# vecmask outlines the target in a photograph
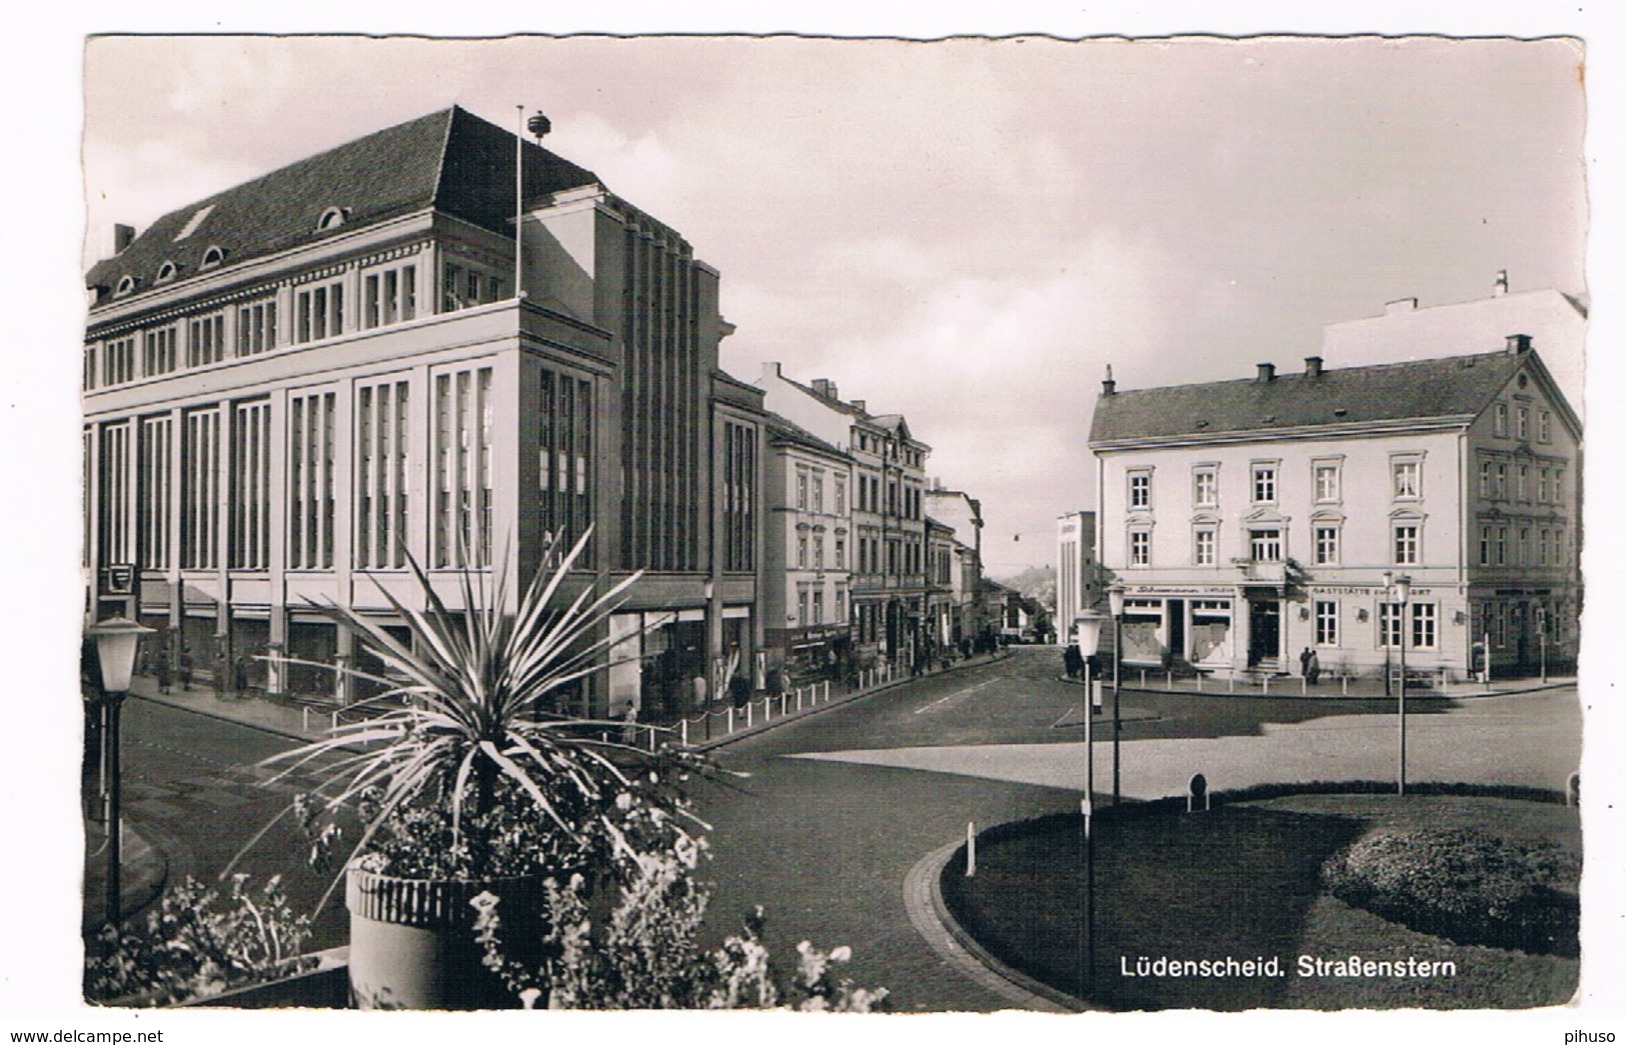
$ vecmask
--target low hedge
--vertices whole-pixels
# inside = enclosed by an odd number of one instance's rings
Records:
[[[1377,831],[1331,856],[1322,869],[1322,884],[1338,899],[1419,931],[1454,941],[1568,957],[1578,956],[1579,901],[1573,890],[1580,876],[1578,859],[1550,842],[1513,842],[1480,832],[1456,828]]]

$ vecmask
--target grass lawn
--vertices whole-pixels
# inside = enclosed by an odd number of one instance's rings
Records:
[[[1566,1003],[1578,986],[1578,960],[1458,944],[1414,931],[1322,894],[1318,873],[1327,856],[1372,830],[1390,825],[1475,828],[1516,841],[1549,840],[1579,852],[1578,811],[1558,805],[1500,798],[1426,795],[1307,794],[1225,805],[1196,815],[1124,808],[1125,815],[1095,818],[1096,951],[1091,990],[1082,982],[1084,867],[1080,817],[1056,816],[994,831],[979,844],[977,877],[965,879],[962,859],[950,863],[943,878],[944,897],[962,926],[1000,959],[1053,986],[1117,1009],[1378,1008],[1517,1008]],[[1454,975],[1436,978],[1299,976],[1299,955],[1335,961],[1349,958],[1454,962]],[[1218,961],[1279,958],[1279,974],[1178,977],[1134,974],[1139,958]]]

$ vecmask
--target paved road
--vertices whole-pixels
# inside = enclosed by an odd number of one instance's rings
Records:
[[[700,803],[713,823],[714,927],[755,902],[767,906],[772,950],[788,954],[805,937],[821,946],[852,945],[858,983],[891,987],[899,1009],[992,1011],[1007,1004],[956,971],[912,929],[903,906],[902,883],[912,865],[931,850],[964,836],[967,820],[982,824],[1076,808],[1084,774],[1079,719],[1081,687],[1058,682],[1054,651],[1024,650],[1009,660],[927,679],[720,748],[719,761],[752,775],[738,791],[709,790]],[[1124,728],[1124,793],[1146,797],[1175,793],[1194,765],[1203,768],[1218,788],[1272,779],[1384,778],[1393,772],[1394,714],[1382,701],[1297,701],[1129,694],[1123,699],[1136,718]],[[1410,719],[1412,779],[1482,779],[1559,786],[1579,759],[1579,705],[1572,689],[1517,697],[1418,702]],[[1109,748],[1098,729],[1096,792],[1109,788]]]
[[[1008,1003],[955,970],[914,931],[903,905],[903,881],[918,859],[978,825],[1076,808],[1081,779],[1081,687],[1057,681],[1059,658],[1052,649],[1018,650],[1008,659],[928,678],[811,715],[719,748],[723,765],[751,774],[731,789],[705,784],[696,798],[714,828],[708,876],[716,882],[709,925],[720,936],[754,903],[766,905],[772,950],[789,961],[799,940],[855,949],[854,978],[862,985],[888,986],[900,1010],[994,1010]],[[1386,774],[1393,712],[1380,701],[1295,700],[1125,693],[1124,778],[1128,795],[1168,793],[1197,764],[1221,787],[1252,781],[1224,777],[1235,766],[1255,776],[1267,768],[1289,779]],[[171,855],[174,871],[212,878],[285,805],[293,786],[266,789],[254,763],[293,742],[228,721],[135,699],[125,711],[126,810]],[[1501,779],[1558,786],[1579,756],[1579,706],[1572,690],[1515,697],[1417,703],[1412,720],[1414,778]],[[303,845],[291,830],[269,833],[242,863],[259,878],[281,872],[296,903],[308,910],[329,880],[303,866]],[[316,946],[343,944],[346,926],[336,901],[317,923]],[[1107,730],[1099,729],[1096,790],[1109,786]]]
[[[306,778],[299,775],[275,784],[267,784],[276,771],[256,766],[260,760],[294,746],[291,740],[232,722],[135,698],[124,705],[122,730],[123,802],[126,820],[165,854],[171,884],[189,875],[211,883],[224,871],[237,853],[282,811]],[[306,846],[296,831],[279,827],[268,832],[241,861],[238,870],[250,872],[257,883],[279,873],[297,910],[312,910],[331,879],[312,871],[304,862]],[[344,944],[347,933],[340,895],[316,922],[315,947]],[[221,699],[200,691],[194,695],[200,707]],[[100,909],[100,887],[87,888],[88,899]],[[87,870],[87,875],[103,875],[99,858]]]

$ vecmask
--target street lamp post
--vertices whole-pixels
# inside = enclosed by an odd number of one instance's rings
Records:
[[[1398,753],[1398,795],[1405,796],[1407,750],[1406,745],[1406,700],[1407,672],[1405,635],[1406,627],[1406,610],[1410,594],[1411,580],[1409,576],[1401,576],[1394,582],[1394,591],[1399,613],[1399,640],[1400,662],[1398,713],[1399,740]]]
[[[1113,703],[1112,752],[1113,778],[1112,803],[1115,807],[1120,801],[1121,782],[1120,771],[1120,720],[1122,618],[1124,607],[1125,588],[1118,583],[1107,587],[1110,613],[1114,628],[1113,667]]]
[[[1384,658],[1384,696],[1391,696],[1392,671],[1391,654],[1392,645],[1390,638],[1388,617],[1392,601],[1392,590],[1394,579],[1392,571],[1385,571],[1383,575],[1383,603],[1379,613],[1383,636]]]
[[[1084,947],[1083,979],[1085,996],[1092,992],[1095,951],[1094,916],[1095,891],[1092,829],[1094,765],[1092,727],[1094,712],[1090,659],[1098,652],[1100,630],[1105,618],[1090,608],[1076,618],[1078,648],[1084,664],[1084,713],[1086,760],[1086,776],[1085,795],[1082,802],[1085,878]]]
[[[105,916],[105,923],[116,928],[121,922],[121,837],[120,742],[119,738],[121,705],[129,690],[139,637],[154,630],[122,617],[102,620],[86,630],[86,635],[95,639],[101,676],[103,717],[103,763],[106,769],[108,871]]]

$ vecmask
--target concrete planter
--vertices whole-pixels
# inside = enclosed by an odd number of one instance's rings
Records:
[[[518,1008],[518,1000],[482,962],[483,952],[473,935],[476,912],[470,901],[485,890],[501,898],[504,951],[520,959],[522,945],[539,937],[544,902],[543,875],[478,881],[406,879],[351,868],[347,871],[346,904],[351,916],[349,967],[352,1003],[360,1009],[467,1009]]]

